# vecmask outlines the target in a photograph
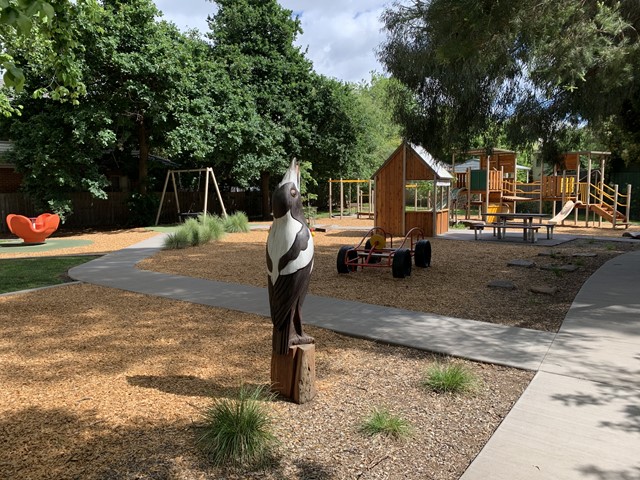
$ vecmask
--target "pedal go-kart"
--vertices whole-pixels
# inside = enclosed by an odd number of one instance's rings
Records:
[[[412,257],[414,258],[416,267],[425,268],[431,265],[431,243],[425,239],[423,230],[417,227],[410,230],[395,248],[393,236],[379,227],[374,227],[363,236],[358,246],[342,246],[339,250],[337,258],[337,271],[342,274],[356,271],[358,267],[363,268],[367,267],[376,268],[391,268],[393,277],[400,278],[410,276],[412,267]]]

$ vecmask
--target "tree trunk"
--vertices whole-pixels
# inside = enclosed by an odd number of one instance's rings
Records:
[[[263,171],[260,176],[261,189],[262,197],[262,212],[263,220],[270,220],[271,218],[270,193],[269,186],[270,175],[269,172]]]
[[[149,148],[147,131],[143,116],[138,123],[138,132],[139,152],[138,175],[139,186],[138,187],[140,194],[147,194],[148,178],[148,168]]]
[[[316,376],[315,371],[315,344],[306,344],[291,347],[287,354],[283,355],[272,353],[271,366],[271,378],[272,390],[276,392],[298,404],[303,404],[312,400],[316,394],[315,380]]]

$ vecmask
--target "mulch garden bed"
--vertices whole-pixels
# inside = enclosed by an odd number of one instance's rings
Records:
[[[268,385],[269,375],[271,321],[264,317],[83,284],[75,284],[34,292],[0,297],[0,439],[0,478],[49,479],[406,479],[458,479],[527,386],[532,372],[442,357],[425,352],[346,337],[319,328],[307,328],[317,341],[316,363],[318,396],[302,407],[280,399],[266,403],[279,442],[277,462],[260,471],[213,467],[194,445],[201,412],[215,398],[234,397],[241,385]],[[310,293],[555,331],[580,285],[602,262],[633,246],[586,240],[554,248],[554,257],[538,257],[538,247],[433,240],[433,266],[425,270],[414,269],[409,279],[394,279],[386,268],[338,276],[334,265],[338,245],[356,243],[363,232],[333,231],[315,235],[317,254]],[[176,252],[163,252],[142,264],[142,268],[265,286],[264,244],[266,232],[229,235],[222,242]],[[478,377],[477,387],[470,393],[458,395],[432,393],[419,386],[426,369],[436,362],[460,362]],[[357,428],[373,407],[385,407],[409,422],[413,433],[407,440],[364,436]],[[566,273],[505,265],[514,258],[545,262],[579,263],[578,271]],[[495,277],[514,281],[517,290],[498,292],[486,286]],[[530,284],[557,285],[559,293],[551,296],[529,293]],[[131,244],[147,235],[123,231],[109,239]],[[560,257],[576,252],[597,252],[597,257]]]

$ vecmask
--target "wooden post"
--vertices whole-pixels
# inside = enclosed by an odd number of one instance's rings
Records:
[[[179,201],[177,188],[175,180],[175,175],[174,171],[171,171],[171,176],[174,193],[176,202],[176,206],[178,214],[178,217],[181,212]]]
[[[581,166],[580,157],[580,153],[577,153],[577,160],[575,186],[575,201],[576,205],[574,208],[574,225],[577,226],[578,218],[578,209],[577,207],[578,201],[581,201],[580,196],[580,174]]]
[[[631,184],[627,184],[627,193],[626,214],[626,219],[627,225],[626,227],[628,228],[630,220],[631,200],[631,194],[632,186]]]
[[[205,193],[204,197],[203,214],[203,219],[208,213],[208,206],[209,184],[209,168],[207,168],[205,172]]]
[[[329,215],[330,213],[329,219],[333,218],[332,217],[332,180],[333,179],[329,178]]]
[[[437,236],[437,187],[437,176],[434,171],[433,189],[433,193],[432,198],[433,198],[432,213],[432,236],[435,237]]]
[[[604,202],[604,182],[605,162],[605,158],[601,154],[600,159],[600,204],[601,206]],[[599,227],[603,226],[602,225],[602,216],[599,216]]]
[[[214,173],[213,168],[209,167],[207,170],[209,171],[213,180],[214,184],[217,194],[221,207],[222,213],[224,218],[227,218],[227,214],[218,184]],[[205,210],[206,212],[206,207]]]
[[[344,185],[342,177],[340,180],[340,219],[344,218],[343,217],[344,201]]]
[[[286,355],[272,354],[271,367],[271,373],[272,389],[283,396],[290,399],[294,402],[300,404],[306,403],[314,398],[316,394],[315,381],[315,344],[308,344],[291,347]]]
[[[374,212],[373,207],[373,202],[374,200],[372,196],[372,182],[370,178],[368,183],[369,187],[369,194],[368,198],[369,208],[369,214],[371,214]]]
[[[166,175],[161,197],[160,203],[155,221],[155,225],[157,226],[158,225],[161,212],[167,187],[170,174],[170,170],[168,170]]]
[[[467,189],[467,197],[466,208],[465,219],[470,219],[471,203],[471,169],[472,168],[468,167],[466,172],[466,176],[465,181]]]
[[[486,163],[487,161],[486,170],[486,183],[485,190],[486,196],[484,204],[485,204],[484,209],[484,213],[487,214],[489,213],[489,206],[490,184],[490,163],[491,155],[486,155]],[[489,217],[485,217],[485,219],[487,218]]]
[[[402,235],[406,235],[406,211],[405,213],[406,205],[406,175],[407,145],[406,140],[403,144],[402,182],[402,212],[401,210],[402,216]]]
[[[589,151],[588,158],[587,186],[586,202],[585,227],[589,227],[590,208],[591,194],[590,189],[591,191],[591,185],[592,163],[592,159],[591,154]]]
[[[618,200],[619,188],[618,184],[614,184],[614,195],[613,214],[612,223],[614,229],[616,226],[617,215],[618,209]]]

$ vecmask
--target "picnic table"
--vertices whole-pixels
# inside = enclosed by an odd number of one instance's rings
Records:
[[[544,226],[547,230],[548,239],[550,235],[549,226],[540,224],[542,219],[549,217],[549,215],[540,213],[508,213],[493,213],[483,214],[485,221],[487,217],[493,217],[498,220],[490,224],[494,229],[494,234],[500,239],[505,237],[507,229],[522,229],[523,233],[523,240],[533,243],[537,242],[537,231]],[[534,219],[539,219],[540,225],[534,225]]]

